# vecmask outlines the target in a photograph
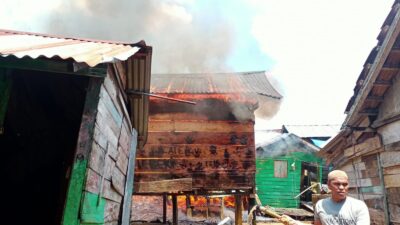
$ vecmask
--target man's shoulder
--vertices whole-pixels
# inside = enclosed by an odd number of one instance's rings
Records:
[[[365,204],[365,202],[363,201],[350,196],[347,196],[346,198],[346,202],[347,201],[351,203],[360,204]]]
[[[349,202],[350,206],[351,205],[357,206],[357,208],[365,210],[368,210],[368,207],[364,201],[348,196],[346,199],[346,202]]]

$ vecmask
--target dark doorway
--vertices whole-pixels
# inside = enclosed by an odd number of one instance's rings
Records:
[[[302,166],[301,173],[302,171],[301,182],[301,192],[305,190],[315,183],[318,182],[318,164],[316,164],[308,162],[302,162]],[[312,189],[310,189],[300,196],[300,200],[308,202],[312,201]]]
[[[4,224],[32,224],[49,225],[60,224],[65,201],[69,175],[76,145],[88,82],[88,78],[79,76],[20,70],[14,70],[10,73],[12,78],[11,91],[4,124],[4,132],[0,137],[0,148],[2,155],[1,169],[4,173],[2,185],[3,193],[2,197],[3,207],[2,211]]]

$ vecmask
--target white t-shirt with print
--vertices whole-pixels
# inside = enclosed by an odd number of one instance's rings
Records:
[[[368,208],[364,202],[354,198],[350,197],[346,197],[346,199],[338,203],[335,202],[330,198],[323,199],[318,201],[315,208],[314,216],[316,220],[320,220],[323,225],[370,225],[370,220]]]

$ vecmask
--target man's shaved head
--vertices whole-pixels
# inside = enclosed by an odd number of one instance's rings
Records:
[[[328,175],[328,183],[331,180],[339,177],[348,179],[348,177],[346,173],[347,172],[345,172],[341,170],[335,170],[331,171]]]

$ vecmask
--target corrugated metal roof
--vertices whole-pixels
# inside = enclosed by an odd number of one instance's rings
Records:
[[[319,151],[320,148],[307,142],[296,135],[292,133],[286,133],[278,136],[263,143],[256,145],[256,155],[257,159],[270,158],[289,154],[293,152],[315,153]]]
[[[283,125],[283,130],[287,131],[288,133],[292,133],[298,136],[303,138],[320,137],[330,137],[334,136],[340,131],[341,125]]]
[[[264,71],[260,71],[256,72],[226,73],[177,74],[152,74],[151,87],[150,91],[153,93],[171,94],[186,93],[198,94],[233,93],[255,93],[273,98],[280,99],[283,95],[276,91],[269,81]]]
[[[112,62],[117,60],[121,61],[125,60],[136,53],[140,48],[134,44],[118,42],[97,40],[59,37],[55,36],[34,33],[5,30],[0,29],[0,56],[5,57],[12,55],[19,58],[28,57],[35,59],[39,57],[52,58],[59,57],[63,59],[72,59],[76,62],[81,63],[85,63],[91,67],[93,67],[101,63],[105,63]]]
[[[381,28],[381,31],[377,37],[378,43],[372,50],[366,60],[363,69],[358,78],[354,89],[354,93],[348,102],[345,111],[348,114],[343,125],[348,126],[353,126],[356,121],[368,115],[377,115],[379,107],[386,92],[392,84],[393,78],[397,75],[400,70],[399,66],[400,60],[400,44],[399,29],[398,29],[400,21],[400,0],[395,0],[391,10],[384,22]]]

